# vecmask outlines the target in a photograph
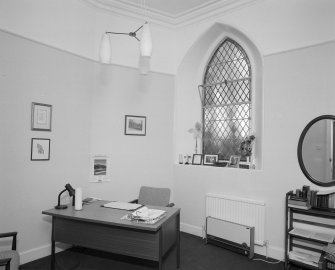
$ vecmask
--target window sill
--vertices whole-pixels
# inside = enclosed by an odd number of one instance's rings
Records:
[[[245,168],[241,168],[229,167],[225,166],[225,167],[220,166],[206,165],[199,165],[187,164],[183,164],[175,163],[175,166],[180,167],[197,168],[204,168],[209,169],[207,168],[214,169],[231,170],[249,171],[259,171],[262,169],[254,168],[249,168],[251,169]]]

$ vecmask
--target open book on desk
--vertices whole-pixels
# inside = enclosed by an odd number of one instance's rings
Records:
[[[113,201],[102,205],[104,207],[117,209],[126,210],[134,210],[138,209],[144,205],[133,203],[123,202],[117,201]]]

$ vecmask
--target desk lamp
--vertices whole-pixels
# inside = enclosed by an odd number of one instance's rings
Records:
[[[67,207],[67,205],[62,205],[60,204],[60,200],[62,193],[65,193],[63,192],[68,191],[70,196],[74,197],[73,198],[73,204],[74,206],[75,198],[75,191],[71,185],[70,184],[66,184],[65,187],[65,189],[60,192],[58,196],[58,205],[55,206],[55,209],[66,209]]]

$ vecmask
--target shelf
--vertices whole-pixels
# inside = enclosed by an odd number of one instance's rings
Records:
[[[295,265],[298,266],[303,267],[305,269],[309,269],[313,270],[320,269],[318,266],[314,266],[307,264],[303,262],[298,261],[290,259],[290,262]]]
[[[287,207],[291,210],[295,212],[308,213],[309,215],[324,216],[335,217],[335,209],[328,209],[318,208],[302,209],[295,207]]]
[[[334,235],[332,235],[325,233],[318,232],[302,229],[296,228],[294,228],[288,232],[290,235],[304,239],[309,240],[316,241],[318,242],[327,244],[328,243],[333,243],[335,238]]]
[[[293,192],[286,193],[286,221],[285,230],[286,234],[285,245],[285,269],[289,269],[290,265],[294,265],[306,269],[327,269],[325,262],[324,255],[322,251],[325,246],[329,243],[333,243],[335,238],[335,223],[330,222],[335,219],[335,209],[321,209],[317,208],[303,209],[288,204],[290,198],[293,194]],[[311,260],[307,254],[320,254],[320,259],[318,263],[313,265],[304,261],[303,257],[304,253],[308,257],[307,261]],[[299,255],[295,257],[289,254],[293,250]],[[313,258],[313,260],[317,260],[317,258]]]

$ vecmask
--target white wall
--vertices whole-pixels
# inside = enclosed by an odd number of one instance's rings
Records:
[[[32,1],[26,0],[0,0],[0,29],[13,33],[56,48],[92,59],[95,58],[94,41],[93,37],[95,32],[95,14],[93,10],[82,1],[78,0],[60,0],[56,1],[48,0],[36,0]]]
[[[177,29],[177,53],[176,62],[178,66],[182,63],[184,57],[201,36],[205,34],[215,23],[221,23],[232,26],[246,35],[257,47],[262,54],[266,55],[321,43],[334,40],[335,24],[334,16],[335,12],[335,2],[331,0],[322,0],[318,1],[310,0],[283,0],[279,1],[275,0],[260,0],[248,5],[229,12],[220,14],[194,24]]]
[[[269,242],[269,256],[283,259],[284,237],[284,202],[285,194],[288,190],[299,188],[303,185],[310,185],[315,188],[301,173],[297,158],[297,145],[300,134],[306,124],[315,117],[324,114],[334,114],[334,110],[330,103],[334,96],[332,89],[334,62],[335,23],[333,16],[335,9],[335,1],[258,1],[251,5],[177,30],[178,51],[177,56],[178,71],[176,77],[175,142],[174,159],[176,163],[179,152],[193,154],[194,142],[188,131],[201,116],[199,96],[197,86],[202,80],[204,66],[212,51],[224,33],[230,27],[239,31],[255,45],[261,56],[263,93],[257,92],[257,88],[253,89],[256,95],[261,95],[262,104],[261,115],[258,120],[262,122],[262,131],[257,135],[262,137],[262,170],[246,171],[229,169],[175,165],[174,176],[175,202],[184,210],[181,218],[183,230],[200,235],[205,217],[205,196],[207,192],[220,193],[266,201],[266,238]],[[256,251],[265,254],[265,248],[258,247]],[[192,196],[185,199],[184,194],[192,192]],[[221,32],[216,31],[219,24],[223,25]]]
[[[335,81],[333,74],[335,66],[335,54],[329,53],[335,51],[335,42],[322,45],[269,56],[264,58],[264,113],[263,166],[262,170],[239,170],[231,168],[215,168],[203,166],[175,165],[174,178],[175,203],[184,210],[181,218],[182,230],[201,235],[201,229],[204,224],[205,212],[205,196],[206,192],[224,194],[266,201],[266,227],[265,236],[269,243],[269,256],[281,259],[283,258],[285,218],[284,200],[286,192],[300,188],[304,185],[309,185],[313,188],[318,189],[307,180],[300,170],[297,158],[297,146],[300,134],[307,123],[319,115],[328,114],[335,114],[333,103],[335,96],[332,86]],[[256,251],[265,254],[265,250],[259,247]],[[185,198],[184,194],[193,194]]]
[[[86,60],[54,50],[0,31],[0,103],[1,143],[0,160],[1,182],[1,209],[0,230],[4,232],[9,231],[18,231],[18,249],[21,253],[21,263],[41,256],[49,254],[51,226],[50,218],[43,217],[42,210],[51,208],[57,204],[58,193],[64,188],[65,184],[70,182],[74,187],[82,186],[86,191],[89,161],[90,141],[91,92],[94,85],[94,73],[93,64]],[[52,132],[31,131],[31,102],[47,103],[52,105]],[[49,161],[31,161],[31,138],[47,138],[51,140]]]
[[[73,187],[82,187],[84,196],[93,196],[105,199],[117,199],[126,201],[137,198],[141,185],[172,187],[173,165],[172,159],[173,147],[173,120],[174,76],[150,72],[148,76],[139,75],[139,70],[125,67],[101,65],[85,59],[0,31],[0,68],[1,90],[0,94],[1,110],[0,122],[1,126],[1,197],[2,201],[0,227],[2,231],[18,231],[18,247],[22,263],[50,254],[51,219],[42,215],[42,211],[51,208],[57,204],[57,196],[66,183],[71,183]],[[50,103],[53,107],[52,132],[30,131],[31,102]],[[111,157],[111,181],[106,183],[89,183],[90,163],[90,155],[105,154]],[[126,114],[147,116],[147,127],[146,136],[124,136],[124,122]],[[31,138],[51,138],[50,161],[30,161],[30,146]],[[8,243],[0,242],[0,250]],[[67,202],[68,198],[64,196],[61,202]]]
[[[173,124],[174,76],[152,73],[146,76],[140,75],[138,69],[134,69],[104,65],[95,65],[96,71],[96,85],[92,102],[91,155],[97,155],[102,154],[110,156],[111,162],[111,182],[90,184],[90,195],[106,198],[124,200],[128,201],[137,198],[140,186],[145,185],[160,187],[172,187],[173,151]],[[133,115],[146,116],[146,136],[124,136],[125,115]]]

